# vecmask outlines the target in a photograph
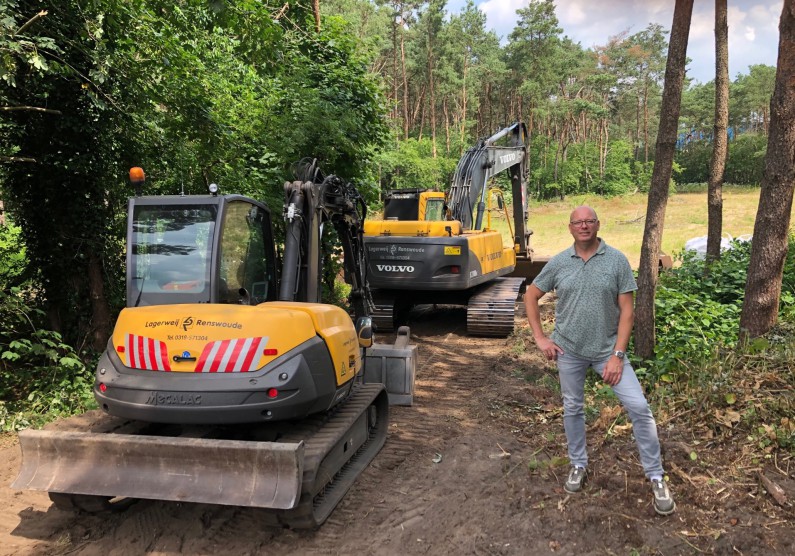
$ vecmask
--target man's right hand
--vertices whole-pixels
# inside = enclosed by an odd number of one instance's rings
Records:
[[[563,349],[547,337],[544,337],[540,339],[536,339],[536,343],[538,347],[544,354],[548,360],[556,360],[558,355],[564,353]]]

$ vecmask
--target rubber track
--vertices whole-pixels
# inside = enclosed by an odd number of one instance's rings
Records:
[[[519,293],[525,282],[525,278],[498,278],[470,298],[467,307],[467,330],[470,335],[498,337],[507,337],[514,331],[515,306]]]
[[[297,529],[313,529],[319,527],[331,513],[358,477],[382,448],[387,438],[389,414],[387,394],[382,384],[355,385],[349,398],[328,412],[309,417],[288,427],[280,423],[273,424],[281,431],[289,431],[280,438],[279,442],[298,442],[303,440],[305,444],[302,492],[298,506],[291,510],[264,510],[265,513],[275,517],[274,523]],[[99,419],[91,424],[84,418],[73,418],[66,421],[63,430],[90,431],[95,433],[108,432],[151,435],[216,437],[216,427],[181,427],[122,420],[100,415]],[[376,425],[368,428],[368,437],[348,461],[330,477],[318,477],[318,471],[328,453],[343,439],[347,439],[349,430],[370,407],[375,407]],[[52,501],[61,509],[82,511],[92,513],[125,509],[135,499],[127,499],[109,504],[110,497],[51,493]]]
[[[350,397],[330,413],[306,420],[280,440],[287,442],[305,440],[305,450],[302,494],[297,508],[276,512],[281,523],[288,527],[296,529],[313,529],[319,527],[331,513],[351,486],[384,445],[388,429],[388,402],[386,392],[381,384],[357,385]],[[331,477],[318,477],[318,471],[329,453],[339,442],[347,437],[349,432],[361,415],[365,414],[371,406],[375,406],[377,417],[376,425],[369,429],[367,439],[350,459]]]
[[[395,300],[393,296],[388,296],[380,295],[374,298],[374,310],[371,316],[377,332],[387,332],[394,330],[394,304]]]

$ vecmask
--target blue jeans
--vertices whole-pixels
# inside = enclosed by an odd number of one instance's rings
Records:
[[[567,354],[560,354],[557,359],[564,411],[564,427],[567,439],[569,458],[572,465],[587,467],[588,462],[584,406],[584,387],[587,368],[591,365],[601,377],[607,360],[594,361]],[[632,424],[641,463],[648,478],[663,475],[657,427],[641,386],[629,361],[625,359],[621,380],[612,389],[629,415]]]

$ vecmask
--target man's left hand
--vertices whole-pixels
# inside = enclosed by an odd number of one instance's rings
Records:
[[[622,376],[624,364],[624,360],[612,355],[604,366],[602,377],[605,382],[611,386],[617,385],[620,381]]]

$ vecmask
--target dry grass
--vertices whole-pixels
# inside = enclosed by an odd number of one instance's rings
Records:
[[[609,244],[625,253],[634,269],[638,266],[645,221],[647,198],[646,194],[635,194],[608,199],[593,195],[572,196],[563,201],[531,204],[528,227],[535,232],[530,240],[536,256],[551,256],[571,245],[572,240],[567,228],[569,213],[582,204],[593,206],[600,218],[601,226],[600,235]],[[662,250],[670,255],[682,250],[687,240],[707,234],[707,192],[695,193],[679,193],[669,197],[663,233]],[[728,187],[724,189],[723,232],[735,237],[752,233],[759,197],[759,189]],[[492,225],[498,229],[505,229],[505,236],[509,236],[505,222],[495,218]]]

